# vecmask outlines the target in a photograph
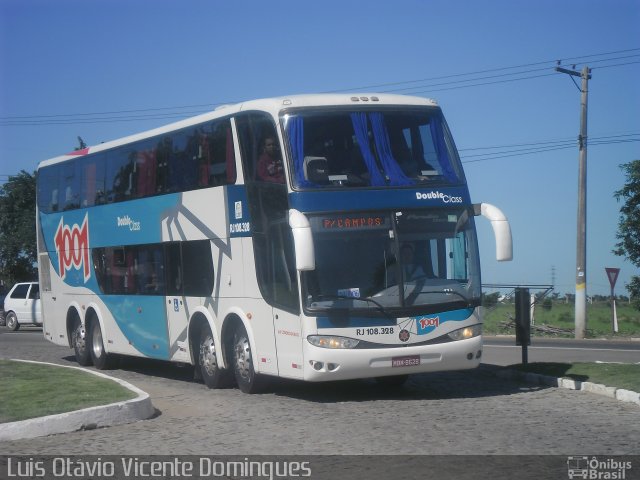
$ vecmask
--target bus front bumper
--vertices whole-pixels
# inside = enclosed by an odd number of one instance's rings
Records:
[[[364,349],[332,349],[316,347],[304,341],[304,380],[315,382],[400,375],[427,372],[472,369],[479,365],[482,352],[482,337],[478,336],[469,339],[437,344],[396,348]]]

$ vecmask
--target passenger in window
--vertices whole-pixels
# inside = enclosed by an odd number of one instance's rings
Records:
[[[258,161],[258,176],[260,180],[268,182],[279,183],[284,183],[284,168],[277,142],[277,140],[273,137],[269,136],[264,139],[262,145],[261,154]]]
[[[156,273],[152,273],[148,279],[147,278],[147,282],[145,286],[145,292],[149,294],[160,294],[161,292],[160,287]]]

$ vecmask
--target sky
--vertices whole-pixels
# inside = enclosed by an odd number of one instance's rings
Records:
[[[588,99],[587,220],[587,295],[610,293],[605,267],[621,268],[615,294],[627,294],[624,285],[639,269],[614,253],[620,205],[613,196],[626,180],[619,166],[640,157],[640,3],[636,0],[463,0],[323,1],[109,0],[0,0],[0,184],[23,169],[33,173],[39,162],[77,148],[80,136],[89,146],[160,126],[228,103],[275,96],[328,92],[394,92],[434,98],[442,107],[461,154],[473,201],[495,204],[509,217],[513,233],[514,261],[495,262],[495,241],[489,224],[480,218],[477,222],[484,284],[551,285],[561,294],[575,292],[578,167],[577,137],[580,129],[580,92],[570,76],[553,71],[558,59],[566,69],[592,68]]]

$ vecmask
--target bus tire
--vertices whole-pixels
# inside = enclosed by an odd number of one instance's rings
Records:
[[[75,323],[72,332],[72,345],[74,349],[76,361],[82,366],[90,366],[92,363],[88,341],[88,337],[84,326],[78,318]]]
[[[253,357],[248,335],[243,325],[239,325],[234,332],[233,345],[233,368],[236,381],[239,389],[244,393],[252,394],[260,391],[263,385],[260,377],[255,371],[253,364]]]
[[[211,389],[216,389],[225,388],[231,386],[232,380],[232,375],[230,371],[222,369],[218,366],[217,355],[218,354],[211,330],[208,324],[203,324],[200,331],[198,342],[199,346],[198,365],[202,379],[207,387]]]
[[[91,322],[90,331],[90,349],[91,358],[95,367],[100,370],[105,370],[114,368],[115,364],[115,355],[106,353],[104,346],[103,338],[99,322],[98,323],[97,319]]]
[[[13,312],[9,312],[6,316],[6,326],[9,330],[13,331],[17,331],[20,327],[16,314]]]

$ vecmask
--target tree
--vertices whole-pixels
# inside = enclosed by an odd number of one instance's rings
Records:
[[[616,238],[619,240],[613,252],[617,255],[626,257],[636,267],[640,268],[640,160],[635,160],[619,167],[626,173],[626,182],[623,188],[613,193],[616,200],[624,202],[620,210],[620,216]],[[640,310],[640,276],[633,275],[626,287],[634,301],[635,306]]]
[[[16,282],[37,279],[37,272],[36,261],[37,257],[35,220],[36,204],[36,183],[35,176],[23,170],[17,175],[11,176],[7,182],[0,186],[0,279],[10,285]]]
[[[491,308],[496,306],[500,297],[500,293],[498,292],[493,292],[495,293],[487,294],[482,293],[482,305],[487,308]]]

